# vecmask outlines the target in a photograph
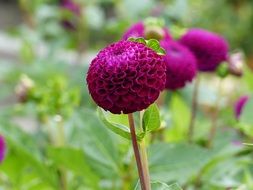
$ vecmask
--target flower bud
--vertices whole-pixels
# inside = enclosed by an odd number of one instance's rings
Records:
[[[224,78],[229,74],[229,67],[227,62],[222,62],[224,63],[219,64],[217,68],[216,67],[216,72],[219,77]]]
[[[242,112],[245,106],[249,99],[249,96],[241,96],[235,103],[234,107],[234,111],[236,119],[239,119]]]
[[[0,163],[4,160],[6,149],[6,145],[4,137],[0,135]]]
[[[137,38],[135,37],[143,37],[147,39],[155,39],[159,40],[164,39],[170,40],[171,38],[171,36],[167,28],[163,27],[159,25],[151,24],[144,24],[144,22],[138,22],[130,27],[123,35],[122,39],[125,40],[126,40],[131,37]]]
[[[19,82],[15,88],[15,93],[19,102],[26,102],[27,100],[29,91],[34,87],[34,82],[26,75],[22,75]]]
[[[161,40],[163,39],[165,34],[164,33],[164,29],[158,26],[148,26],[150,27],[146,27],[145,30],[144,35],[146,40],[147,39],[154,39]]]
[[[228,65],[229,70],[230,74],[237,76],[239,76],[239,77],[243,75],[243,70],[244,60],[244,56],[242,52],[239,52],[232,54],[229,56]]]

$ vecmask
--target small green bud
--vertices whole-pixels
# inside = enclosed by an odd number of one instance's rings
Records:
[[[146,39],[153,39],[160,40],[164,38],[164,32],[163,28],[162,28],[158,26],[149,26],[145,28],[144,34]]]
[[[28,97],[28,95],[30,91],[34,86],[34,83],[32,79],[27,76],[28,75],[23,74],[20,78],[19,82],[16,86],[15,89],[15,93],[18,100],[18,101],[22,103],[27,101]]]
[[[216,72],[219,77],[224,78],[229,74],[229,67],[227,62],[223,62],[216,68]]]

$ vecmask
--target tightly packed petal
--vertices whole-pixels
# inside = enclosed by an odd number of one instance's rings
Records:
[[[234,111],[236,119],[239,119],[244,107],[245,107],[246,104],[249,99],[249,96],[241,96],[235,103],[234,107]]]
[[[163,56],[159,55],[154,51],[141,43],[126,41],[120,41],[108,46],[99,52],[95,59],[91,62],[86,79],[87,81],[89,91],[94,101],[102,108],[116,114],[125,113],[130,113],[142,110],[146,108],[158,98],[160,91],[164,90],[166,79],[166,72],[165,74],[166,65],[163,60]]]
[[[197,60],[198,69],[201,71],[214,71],[219,64],[223,61],[227,61],[228,49],[228,44],[225,39],[217,34],[208,31],[203,29],[190,29],[186,34],[181,37],[180,41],[181,43],[186,46],[194,53]]]
[[[128,29],[127,30],[123,35],[122,39],[125,40],[126,40],[131,37],[142,37],[146,38],[145,34],[145,30],[147,30],[147,29],[144,24],[143,22],[137,22],[137,23],[133,25]],[[161,28],[162,34],[162,39],[167,39],[167,40],[171,39],[171,36],[167,28],[165,27],[163,28]]]
[[[185,47],[179,43],[174,41],[170,41],[164,40],[159,44],[166,50],[166,54],[164,58],[164,59],[166,63],[166,83],[165,88],[172,90],[175,90],[181,88],[185,86],[187,82],[191,82],[192,80],[195,76],[197,72],[197,68],[195,56],[190,51],[187,47]]]
[[[3,137],[3,136],[0,135],[0,163],[3,161],[5,154],[6,145],[5,147],[5,141]]]

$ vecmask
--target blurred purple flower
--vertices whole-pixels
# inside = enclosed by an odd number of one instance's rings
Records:
[[[144,37],[144,31],[145,27],[143,22],[139,22],[135,24],[134,24],[128,29],[127,30],[124,34],[123,36],[123,40],[127,40],[130,37]]]
[[[188,47],[195,55],[197,60],[198,69],[201,71],[214,71],[217,67],[222,61],[226,61],[228,57],[228,44],[226,40],[221,36],[215,33],[203,29],[195,28],[191,28],[193,29],[189,29],[187,33],[181,37],[180,42],[184,45]]]
[[[81,14],[81,10],[80,5],[75,2],[74,0],[61,0],[60,2],[60,6],[64,9],[69,11],[73,13],[73,15],[78,16]],[[77,24],[75,20],[77,19],[64,19],[62,22],[63,26],[68,29],[72,29],[72,30],[76,29],[76,26]]]
[[[6,147],[4,137],[0,135],[0,164],[3,160],[5,155],[5,153],[6,149],[5,151]]]
[[[91,62],[86,79],[87,81],[89,91],[94,101],[102,108],[116,114],[120,114],[122,112],[126,114],[145,109],[157,99],[160,92],[164,89],[166,80],[166,74],[165,72],[166,66],[163,60],[163,56],[159,55],[154,51],[141,43],[126,41],[119,41],[108,46],[99,52],[95,59]]]
[[[61,2],[61,6],[66,9],[76,14],[77,15],[81,14],[80,13],[80,6],[73,0],[62,0]]]
[[[249,100],[249,96],[248,96],[244,95],[246,96],[241,96],[235,103],[234,107],[234,111],[236,119],[239,119],[242,112],[248,100]]]
[[[233,140],[232,142],[232,146],[233,145],[237,147],[242,147],[242,145],[243,145],[241,141],[237,140]]]
[[[195,76],[197,72],[197,69],[196,60],[194,56],[190,50],[186,47],[177,42],[173,41],[163,40],[160,43],[162,47],[166,50],[166,54],[164,58],[167,67],[166,70],[166,77],[167,75],[165,88],[172,90],[175,90],[181,88],[185,86],[187,82],[191,82],[192,80]]]
[[[145,30],[147,30],[147,28],[145,28],[145,26],[143,22],[138,22],[134,24],[128,29],[126,31],[123,35],[122,39],[125,40],[126,40],[130,37],[141,37],[146,38],[145,34]],[[166,27],[162,27],[164,28],[161,28],[162,34],[162,39],[165,39],[170,40],[171,38],[171,36],[168,29]]]

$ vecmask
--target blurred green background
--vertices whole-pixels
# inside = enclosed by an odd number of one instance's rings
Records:
[[[186,28],[201,27],[221,34],[228,40],[231,52],[242,51],[245,55],[244,75],[240,78],[230,76],[222,80],[213,74],[201,74],[202,81],[200,86],[199,105],[194,143],[189,145],[186,141],[187,131],[191,110],[192,84],[182,90],[175,92],[164,92],[165,101],[160,108],[161,120],[161,128],[149,137],[149,155],[151,179],[169,184],[176,182],[185,189],[190,190],[198,189],[205,190],[253,190],[253,173],[252,148],[241,144],[245,142],[251,142],[253,137],[252,100],[247,106],[239,122],[234,118],[233,104],[240,95],[251,95],[253,88],[253,76],[250,68],[253,68],[253,0],[214,0],[210,1],[196,0],[75,0],[80,10],[72,12],[63,7],[58,0],[1,0],[0,5],[0,132],[6,137],[8,147],[5,161],[0,166],[0,190],[48,190],[52,189],[89,190],[129,190],[135,188],[138,178],[130,142],[112,133],[100,122],[96,112],[96,108],[87,91],[85,78],[88,66],[99,50],[108,44],[119,40],[126,29],[136,22],[151,16],[163,18],[173,37],[178,38]],[[213,115],[218,109],[217,132],[211,149],[205,147],[212,124]],[[126,117],[109,115],[110,120],[119,123],[126,123]]]

